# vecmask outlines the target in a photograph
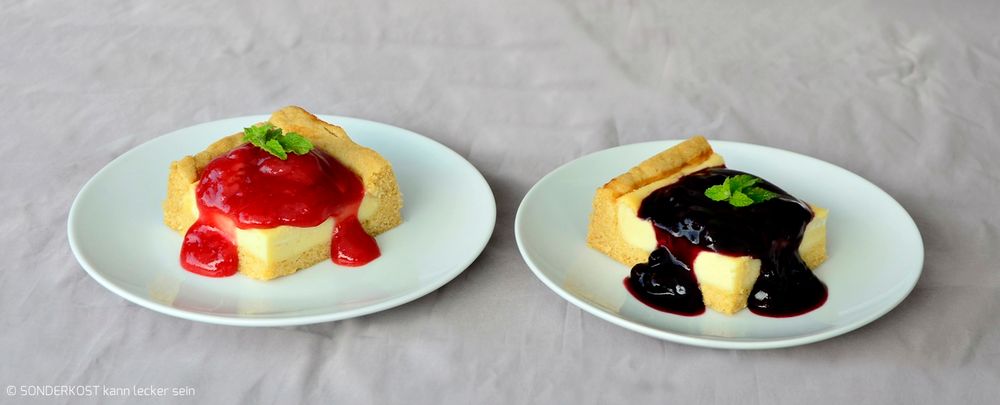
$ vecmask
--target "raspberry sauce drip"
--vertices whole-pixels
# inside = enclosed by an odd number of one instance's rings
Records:
[[[697,315],[705,310],[693,268],[694,259],[704,250],[731,256],[751,256],[761,260],[761,273],[751,291],[747,309],[758,315],[773,317],[787,317],[799,315],[816,309],[826,301],[827,289],[802,260],[798,252],[806,226],[813,219],[813,213],[807,205],[774,185],[762,180],[755,185],[778,194],[773,199],[745,207],[735,207],[724,201],[718,202],[705,197],[704,192],[710,186],[723,183],[726,177],[746,173],[722,168],[708,168],[683,177],[677,182],[656,190],[644,199],[637,216],[652,221],[660,248],[651,253],[648,262],[636,265],[626,281],[630,292],[641,301],[657,309],[684,315]]]
[[[204,168],[195,191],[199,217],[185,235],[180,257],[182,266],[191,272],[212,277],[231,276],[237,272],[239,260],[235,243],[235,229],[266,229],[281,226],[316,227],[332,217],[336,223],[331,237],[331,259],[338,264],[348,266],[361,266],[380,256],[378,247],[373,238],[363,231],[357,215],[364,193],[363,185],[358,177],[335,159],[316,149],[302,155],[289,154],[286,160],[282,160],[259,148],[247,144],[236,148],[212,161]]]

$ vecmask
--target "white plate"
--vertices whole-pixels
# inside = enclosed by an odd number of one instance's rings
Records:
[[[914,287],[922,269],[923,245],[918,229],[905,210],[885,192],[864,179],[840,167],[800,154],[762,146],[712,140],[712,147],[726,159],[727,167],[752,173],[772,182],[795,196],[829,209],[828,230],[828,260],[815,272],[828,287],[829,298],[822,307],[801,316],[781,319],[761,317],[744,310],[732,317],[709,311],[698,317],[677,316],[652,309],[635,300],[624,288],[623,281],[630,269],[592,249],[585,242],[592,199],[597,188],[646,158],[679,142],[672,140],[620,146],[576,159],[547,175],[529,191],[520,205],[515,221],[515,234],[522,256],[538,278],[563,298],[598,317],[623,327],[651,336],[675,342],[706,347],[740,349],[763,349],[807,344],[849,332],[882,316],[904,299]]]
[[[244,326],[272,326],[317,323],[360,316],[404,304],[437,289],[458,275],[478,257],[492,234],[497,209],[491,189],[480,173],[466,160],[443,145],[408,130],[355,118],[325,116],[319,118],[343,127],[356,142],[376,150],[392,163],[404,198],[403,224],[376,237],[383,256],[361,268],[338,267],[329,260],[286,277],[266,282],[256,281],[240,275],[226,278],[208,278],[189,273],[178,264],[182,237],[162,224],[161,204],[165,196],[168,167],[172,160],[198,152],[217,139],[269,118],[263,115],[229,119],[197,125],[170,133],[138,146],[108,164],[83,187],[73,204],[68,219],[68,235],[72,250],[84,269],[103,286],[132,302],[166,314],[197,321]]]

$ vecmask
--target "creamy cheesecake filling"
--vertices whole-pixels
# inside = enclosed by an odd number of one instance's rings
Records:
[[[241,253],[251,255],[268,264],[272,264],[291,259],[309,249],[320,245],[325,246],[329,245],[335,222],[332,217],[317,226],[309,227],[282,226],[268,229],[235,229],[236,242]]]
[[[693,264],[693,268],[699,285],[715,287],[723,291],[737,292],[749,289],[756,281],[760,274],[761,260],[747,256],[734,257],[710,251],[702,250],[696,257]]]
[[[631,245],[649,253],[656,249],[657,245],[656,237],[650,221],[639,218],[638,214],[639,208],[645,198],[654,191],[671,184],[675,183],[684,176],[710,167],[719,167],[724,165],[724,159],[719,154],[713,154],[708,158],[696,165],[685,167],[672,175],[653,182],[621,196],[617,200],[618,213],[617,218],[620,231],[624,240]]]
[[[278,226],[273,228],[241,229],[234,226],[233,231],[240,254],[253,256],[268,265],[292,259],[305,251],[320,245],[328,246],[336,221],[331,217],[319,225],[312,227]],[[359,220],[363,222],[374,216],[378,208],[378,197],[366,193],[362,200],[357,215]],[[190,214],[190,223],[199,216],[195,192],[198,182],[192,183],[183,199],[185,208]]]

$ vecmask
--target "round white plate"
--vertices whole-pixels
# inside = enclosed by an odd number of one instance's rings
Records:
[[[799,198],[829,209],[828,230],[828,259],[815,273],[828,286],[829,298],[822,307],[801,316],[783,319],[762,317],[745,310],[731,317],[710,310],[698,317],[685,317],[657,311],[640,303],[625,290],[622,282],[629,273],[629,268],[588,247],[586,237],[592,199],[597,188],[641,161],[679,142],[671,140],[621,146],[579,158],[549,173],[529,191],[520,205],[515,221],[515,234],[522,256],[538,278],[563,298],[598,317],[631,330],[674,342],[707,347],[737,349],[763,349],[807,344],[849,332],[882,316],[904,299],[916,284],[923,265],[923,244],[918,230],[906,211],[891,197],[872,183],[840,167],[800,154],[762,146],[712,140],[712,147],[725,159],[727,167],[752,173],[770,181]]]
[[[221,120],[178,130],[142,144],[109,163],[82,188],[71,208],[68,221],[68,234],[71,248],[84,269],[103,286],[134,303],[170,315],[203,322],[245,326],[273,326],[317,323],[360,316],[398,306],[430,293],[458,275],[476,259],[488,241],[495,226],[496,206],[492,191],[482,175],[467,161],[445,146],[411,131],[379,123],[354,118],[327,116],[319,118],[343,127],[355,141],[377,151],[392,163],[404,199],[403,224],[376,237],[383,256],[360,268],[338,267],[328,260],[284,278],[261,282],[238,275],[226,278],[208,278],[187,272],[178,264],[182,237],[162,224],[161,204],[164,199],[169,163],[181,157],[199,152],[217,139],[269,118],[263,115]]]

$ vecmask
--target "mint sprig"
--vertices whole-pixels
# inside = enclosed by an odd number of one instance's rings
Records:
[[[768,190],[755,186],[761,179],[744,173],[736,176],[727,176],[722,184],[712,186],[705,190],[705,196],[715,201],[726,201],[736,207],[745,207],[757,203],[763,202],[771,199],[777,197],[777,194]]]
[[[297,133],[293,132],[283,133],[282,129],[274,126],[268,122],[244,128],[244,135],[243,140],[252,144],[268,152],[282,160],[287,159],[288,153],[292,153],[300,155],[307,153],[315,147],[308,139]]]

